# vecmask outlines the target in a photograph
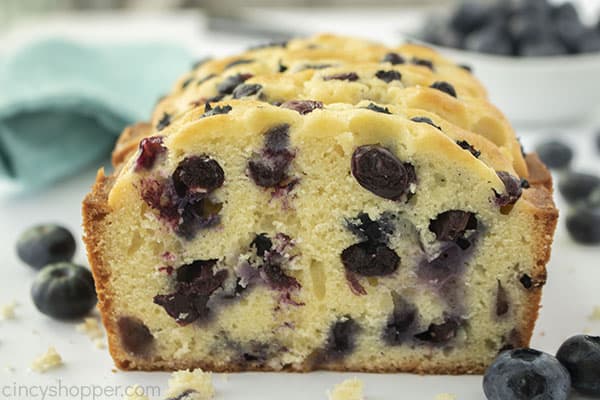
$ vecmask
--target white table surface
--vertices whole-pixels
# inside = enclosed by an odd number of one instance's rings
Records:
[[[121,390],[132,384],[158,386],[164,390],[169,375],[164,373],[114,372],[112,362],[106,350],[96,349],[88,338],[75,330],[75,324],[54,321],[37,312],[31,302],[28,291],[35,273],[20,262],[15,255],[14,246],[17,235],[31,225],[43,222],[57,222],[65,225],[81,236],[80,202],[94,180],[95,166],[49,188],[22,195],[10,185],[0,183],[0,305],[17,300],[16,320],[0,321],[0,399],[43,399],[42,395],[19,396],[12,393],[17,386],[47,388],[61,386],[71,390],[72,394],[45,398],[64,399],[119,399],[123,396],[82,396],[83,391],[111,387]],[[433,400],[438,393],[453,393],[457,400],[482,400],[481,376],[419,376],[408,374],[392,374],[388,375],[341,373],[279,374],[230,374],[226,380],[215,374],[214,381],[218,391],[217,399],[238,400],[301,400],[326,399],[325,391],[345,379],[356,376],[364,380],[367,400]],[[584,247],[571,241],[564,227],[565,203],[556,198],[562,213],[555,239],[552,258],[548,266],[549,278],[544,290],[543,307],[532,341],[532,347],[554,353],[562,341],[571,335],[584,332],[600,335],[600,322],[588,320],[594,306],[600,305],[600,247]],[[4,37],[0,42],[0,52],[38,35],[56,32],[97,40],[116,38],[126,28],[136,39],[152,37],[168,40],[176,38],[184,42],[195,52],[223,54],[246,47],[245,41],[224,36],[215,36],[202,32],[200,19],[193,16],[156,16],[119,19],[104,15],[75,20],[63,16],[44,24],[34,23],[27,29]],[[577,127],[562,128],[558,131],[550,127],[534,132],[520,131],[526,148],[531,149],[534,143],[555,134],[570,142],[578,150],[574,168],[600,172],[600,155],[592,144],[593,123],[589,122]],[[31,372],[29,366],[34,358],[47,350],[54,345],[65,361],[64,367],[42,374]],[[81,243],[75,261],[86,264],[85,255]],[[163,398],[156,392],[152,399]]]

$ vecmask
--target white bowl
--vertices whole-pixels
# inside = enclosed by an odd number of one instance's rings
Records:
[[[486,85],[491,101],[515,124],[542,125],[568,122],[588,117],[600,106],[600,53],[563,56],[539,57],[512,57],[489,55],[422,43],[439,51],[458,63],[463,63],[472,67],[474,74]]]

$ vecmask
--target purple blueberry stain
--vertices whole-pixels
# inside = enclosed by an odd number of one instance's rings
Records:
[[[145,138],[140,142],[139,147],[139,154],[136,160],[135,169],[136,173],[142,170],[148,170],[152,169],[158,157],[167,151],[167,149],[163,144],[163,136],[153,136]]]
[[[405,58],[400,55],[401,54],[391,52],[386,54],[381,61],[383,63],[389,63],[393,65],[405,64],[406,62]]]
[[[221,115],[228,114],[232,109],[233,108],[229,105],[218,105],[214,107],[212,107],[208,101],[205,105],[204,113],[200,116],[200,118],[204,118],[217,115]]]
[[[446,317],[441,324],[431,323],[426,331],[413,335],[417,340],[434,344],[445,344],[455,338],[461,325],[461,321],[459,318],[451,317]]]
[[[289,144],[289,124],[281,124],[270,129],[265,135],[264,146],[259,152],[255,152],[248,161],[247,168],[247,173],[257,186],[268,188],[281,188],[287,186],[290,179],[288,172],[289,166],[296,154],[288,148]]]
[[[435,124],[430,118],[421,116],[419,116],[411,118],[411,121],[418,123],[424,123],[429,125],[441,131],[442,131],[441,127]]]
[[[393,70],[380,70],[376,72],[375,76],[379,79],[387,83],[389,83],[396,80],[400,81],[402,78],[401,73],[397,71]]]
[[[495,201],[496,205],[500,207],[503,214],[510,212],[512,206],[518,201],[522,194],[521,180],[505,171],[497,171],[496,173],[504,185],[505,189],[503,193],[498,193],[494,188]]]
[[[476,230],[478,224],[477,219],[474,213],[457,210],[451,210],[438,214],[436,218],[430,221],[429,230],[435,234],[437,240],[444,241],[455,241],[463,237],[468,230]]]
[[[408,201],[415,191],[416,187],[416,175],[414,167],[409,163],[403,162],[396,157],[389,149],[377,144],[359,146],[353,153],[351,163],[351,172],[359,184],[363,187],[376,195],[386,199],[397,201]]]
[[[364,107],[368,110],[384,114],[388,114],[390,115],[392,114],[388,108],[386,107],[379,106],[373,103],[371,103],[366,107]]]
[[[479,158],[481,154],[481,152],[473,147],[472,145],[465,140],[460,140],[456,142],[458,146],[465,150],[469,151],[475,158]]]
[[[238,85],[242,84],[253,76],[252,74],[237,74],[226,77],[222,82],[217,85],[217,90],[220,95],[227,95],[232,94]]]
[[[392,297],[394,306],[392,314],[384,327],[382,338],[389,345],[400,345],[411,339],[411,332],[414,331],[417,320],[418,312],[416,307],[401,296],[395,292],[392,292]]]
[[[352,352],[356,346],[356,337],[361,331],[360,325],[350,317],[346,316],[335,322],[333,324],[330,329],[329,334],[324,347],[322,358],[324,363],[339,361]]]
[[[359,80],[359,76],[354,72],[350,72],[346,73],[342,73],[329,75],[323,77],[323,80],[327,81],[336,80],[348,81],[353,82]]]
[[[499,279],[497,282],[496,300],[495,311],[496,316],[500,317],[506,315],[509,310],[509,303],[508,294],[504,288],[501,283]]]
[[[235,66],[244,65],[249,64],[254,62],[254,60],[252,59],[239,59],[231,62],[226,65],[225,64],[224,70],[226,70]]]
[[[139,318],[124,316],[117,319],[117,327],[123,348],[128,352],[136,356],[146,356],[151,349],[154,342],[154,338],[148,327]]]
[[[245,83],[237,86],[233,91],[232,95],[234,99],[238,99],[255,95],[259,93],[262,89],[262,85],[258,84],[245,84]]]
[[[432,61],[430,60],[415,57],[410,60],[410,63],[417,66],[421,66],[429,69],[433,71],[434,69],[434,65]]]
[[[455,90],[454,86],[447,82],[443,81],[435,81],[430,87],[434,89],[436,89],[451,96],[456,98],[457,96],[456,90]]]
[[[224,172],[217,161],[205,155],[187,157],[181,161],[170,178],[149,178],[142,180],[140,189],[142,198],[147,205],[158,211],[160,218],[173,229],[176,234],[188,240],[194,239],[199,230],[215,226],[220,222],[219,212],[222,208],[222,203],[215,201],[210,197],[211,193],[223,185],[224,179]]]
[[[210,312],[208,305],[210,298],[216,290],[222,287],[228,275],[227,270],[214,271],[217,260],[197,260],[190,264],[183,265],[176,269],[175,278],[175,291],[169,294],[161,295],[161,294],[154,296],[154,303],[163,307],[167,314],[173,318],[180,325],[186,325],[200,319],[206,318]]]
[[[167,127],[171,124],[171,115],[165,112],[164,112],[161,118],[158,122],[156,126],[157,131],[161,131]]]
[[[292,100],[290,101],[286,101],[279,107],[293,110],[297,112],[302,115],[308,114],[317,109],[323,109],[323,103],[319,101],[309,100]]]

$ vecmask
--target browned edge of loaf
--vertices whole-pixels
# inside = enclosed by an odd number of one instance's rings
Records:
[[[103,169],[99,170],[91,191],[84,200],[82,209],[84,236],[89,261],[94,275],[99,301],[98,305],[107,333],[110,353],[117,367],[124,370],[166,371],[196,368],[217,372],[270,371],[278,371],[268,366],[244,365],[232,363],[225,365],[218,365],[201,360],[192,363],[172,360],[145,360],[138,357],[130,356],[121,346],[112,305],[112,293],[108,284],[111,273],[103,257],[103,239],[106,226],[104,219],[111,211],[107,203],[108,196],[118,172],[133,153],[137,150],[140,140],[152,133],[152,127],[146,123],[140,123],[125,129],[114,148],[112,159],[114,170],[112,175],[106,176]],[[558,212],[552,199],[552,178],[548,170],[535,153],[529,153],[526,157],[531,188],[525,191],[524,198],[535,207],[534,219],[539,223],[539,237],[533,238],[537,262],[533,269],[532,279],[534,284],[530,291],[522,327],[518,328],[512,344],[516,347],[528,347],[539,312],[543,286],[546,280],[546,264],[549,260],[554,232],[558,217]],[[386,366],[375,366],[363,365],[350,368],[340,365],[328,365],[321,368],[333,371],[348,372],[370,372],[383,373],[406,372],[420,374],[482,374],[488,365],[457,364],[450,367],[443,365],[425,367],[416,362],[409,365],[396,366],[391,363]],[[288,372],[307,372],[318,369],[309,361],[301,365],[288,366],[282,370]]]

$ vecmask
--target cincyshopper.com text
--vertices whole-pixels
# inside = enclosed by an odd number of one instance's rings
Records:
[[[160,398],[161,390],[160,386],[132,386],[110,385],[98,385],[94,384],[86,385],[68,385],[63,383],[60,378],[53,384],[25,384],[14,382],[7,384],[0,383],[0,398],[8,400],[50,400],[54,399],[67,400],[120,400],[126,396],[147,396],[150,398]]]

